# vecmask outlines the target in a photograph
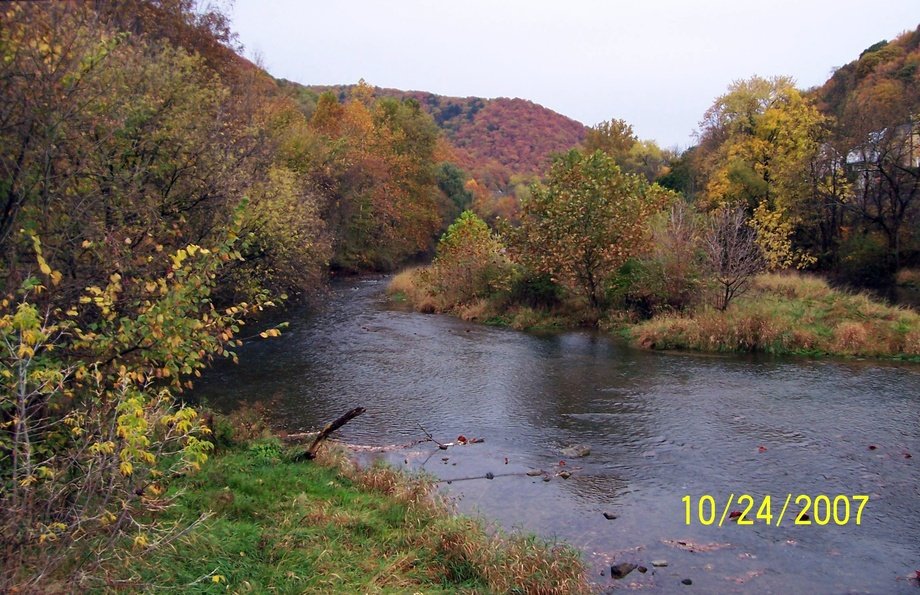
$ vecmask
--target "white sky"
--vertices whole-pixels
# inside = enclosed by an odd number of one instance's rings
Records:
[[[823,83],[834,69],[856,58],[863,49],[882,39],[890,39],[920,24],[920,0],[607,0],[322,0],[235,0],[232,22],[249,57],[257,56],[272,75],[307,84],[347,84],[363,78],[372,85],[458,96],[526,98],[589,125],[619,117],[632,124],[639,138],[657,140],[662,146],[686,148],[704,112],[732,81],[757,75],[791,75],[802,89]]]

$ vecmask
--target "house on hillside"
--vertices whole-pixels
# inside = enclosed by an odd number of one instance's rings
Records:
[[[909,122],[893,128],[887,128],[869,133],[866,143],[853,149],[848,153],[846,162],[851,169],[858,170],[866,166],[879,163],[883,160],[909,168],[920,168],[920,122],[916,116],[912,116]]]

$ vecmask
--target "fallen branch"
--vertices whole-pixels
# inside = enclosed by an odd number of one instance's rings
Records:
[[[428,440],[433,442],[437,445],[440,450],[447,450],[449,445],[438,442],[421,424],[417,422],[417,425],[427,437]]]
[[[337,430],[356,417],[362,414],[367,410],[363,407],[356,407],[335,420],[329,423],[321,430],[307,450],[296,457],[298,461],[314,459],[321,443],[328,438],[331,433]]]
[[[507,472],[505,473],[500,473],[496,474],[488,473],[481,475],[455,478],[443,479],[439,479],[434,481],[435,484],[444,483],[451,484],[455,482],[486,479],[489,480],[500,477],[523,476],[527,476],[526,472]]]

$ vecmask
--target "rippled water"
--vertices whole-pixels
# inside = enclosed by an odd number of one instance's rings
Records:
[[[505,527],[525,529],[581,547],[600,587],[639,587],[665,593],[684,588],[680,581],[688,577],[701,592],[919,593],[918,584],[907,579],[920,565],[920,366],[867,362],[662,354],[634,350],[618,341],[584,332],[539,336],[466,323],[450,317],[410,313],[387,305],[382,292],[387,279],[363,279],[335,285],[323,311],[311,315],[295,310],[285,314],[292,327],[282,338],[256,343],[241,350],[242,366],[220,365],[207,375],[195,395],[221,408],[259,399],[269,405],[276,424],[292,432],[315,428],[357,405],[368,410],[339,433],[347,442],[376,445],[403,443],[422,437],[419,423],[443,443],[462,435],[483,438],[486,442],[439,451],[429,443],[380,456],[401,467],[422,468],[446,480],[495,474],[495,480],[475,479],[442,484],[464,512],[479,512]],[[787,494],[869,494],[860,525],[794,526],[790,511],[779,528],[758,520],[753,526],[685,524],[684,495],[697,499],[708,493],[722,506],[730,494],[773,495],[774,523]],[[609,578],[609,564],[623,561],[647,566],[650,572],[616,580]],[[590,445],[589,457],[569,458],[561,450],[574,444]],[[545,470],[552,481],[523,474],[532,468]],[[652,568],[651,560],[667,559],[668,567]],[[566,481],[555,474],[564,468],[572,474]]]

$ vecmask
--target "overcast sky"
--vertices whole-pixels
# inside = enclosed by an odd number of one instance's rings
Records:
[[[880,40],[889,39],[920,24],[920,0],[627,0],[411,0],[389,1],[355,0],[234,0],[233,23],[248,57],[257,56],[272,75],[307,84],[355,83],[361,78],[374,85],[454,96],[517,97],[528,99],[589,125],[619,117],[632,124],[639,138],[656,140],[664,147],[687,147],[704,112],[732,81],[757,75],[791,75],[802,89],[823,83],[835,68],[855,59],[863,49]]]

